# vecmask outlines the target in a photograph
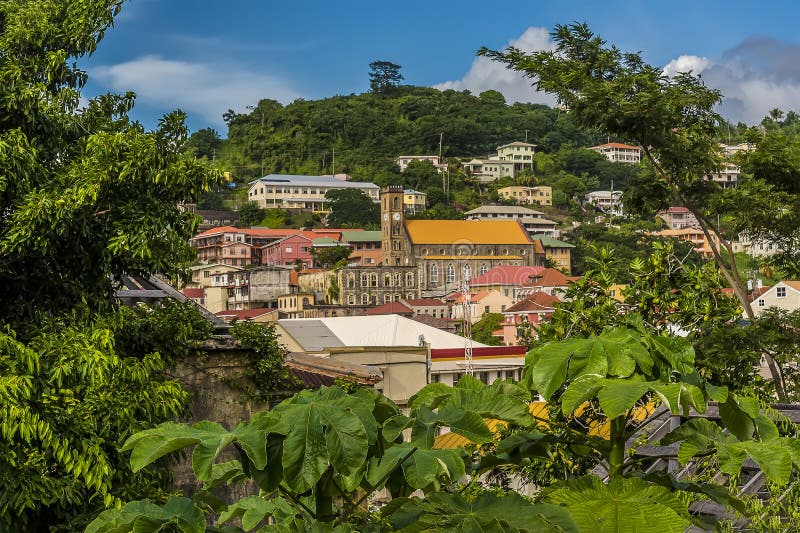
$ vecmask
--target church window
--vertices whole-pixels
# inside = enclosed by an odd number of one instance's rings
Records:
[[[432,264],[430,268],[430,274],[429,278],[431,283],[438,283],[438,269],[437,265],[433,264]]]
[[[455,269],[453,265],[449,264],[447,268],[447,272],[446,283],[453,283],[455,280]]]
[[[480,274],[484,274],[487,272],[488,268],[486,263],[482,263],[480,267]]]
[[[466,280],[470,280],[471,278],[471,266],[469,265],[465,265],[463,269],[464,275],[464,279]]]

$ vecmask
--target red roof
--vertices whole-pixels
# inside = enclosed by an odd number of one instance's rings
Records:
[[[413,310],[407,306],[400,302],[390,302],[367,310],[362,313],[364,315],[383,315],[390,314],[407,315],[413,314]]]
[[[620,148],[640,150],[640,147],[614,142],[610,143],[607,143],[600,145],[592,147],[589,149],[604,148]]]
[[[552,310],[557,302],[558,304],[561,300],[556,297],[540,291],[538,291],[523,299],[505,310],[506,313]]]
[[[685,213],[689,212],[689,209],[685,207],[681,206],[672,206],[665,210],[660,211],[659,214],[666,213]]]
[[[471,287],[500,285],[521,286],[566,286],[568,281],[572,279],[555,269],[542,267],[520,266],[497,266],[474,278],[470,282]]]
[[[237,310],[232,310],[218,311],[215,315],[227,320],[237,319],[238,320],[243,320],[255,318],[275,311],[275,309],[269,308],[257,308],[259,309]]]
[[[190,299],[199,298],[204,298],[204,288],[183,288],[182,291],[183,295]]]
[[[546,268],[540,273],[530,278],[524,285],[529,286],[554,287],[566,287],[569,281],[574,281],[580,278],[575,277],[568,277],[560,271],[552,268]]]
[[[404,300],[407,304],[413,306],[417,307],[440,306],[446,305],[446,303],[440,300],[433,298],[422,298],[420,299],[410,299]]]

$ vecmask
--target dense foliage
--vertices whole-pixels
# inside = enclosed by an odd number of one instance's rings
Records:
[[[188,397],[183,389],[164,375],[177,357],[192,352],[197,339],[208,335],[208,324],[179,306],[124,312],[117,309],[113,294],[122,275],[179,275],[194,255],[187,241],[196,229],[198,219],[179,206],[194,201],[217,182],[216,175],[195,159],[183,155],[187,134],[180,111],[166,115],[151,133],[126,116],[134,103],[134,94],[98,96],[79,109],[80,91],[88,79],[75,62],[93,52],[122,6],[122,0],[25,0],[0,3],[0,361],[0,531],[80,530],[89,515],[136,495],[161,499],[167,479],[162,471],[134,475],[118,449],[130,434],[179,415]]]
[[[677,480],[669,474],[647,474],[637,469],[637,461],[626,456],[626,442],[635,429],[629,423],[642,399],[657,400],[687,421],[690,408],[703,414],[712,400],[718,402],[720,416],[727,431],[707,419],[692,419],[677,426],[660,441],[665,445],[679,441],[678,460],[684,464],[696,457],[715,457],[721,470],[731,477],[739,473],[745,460],[752,460],[774,484],[784,486],[800,463],[800,441],[782,431],[754,400],[705,382],[694,368],[694,352],[687,339],[649,332],[639,315],[628,315],[623,324],[591,335],[546,344],[528,353],[523,382],[499,381],[487,386],[466,375],[454,387],[432,382],[411,398],[407,416],[377,391],[357,389],[349,393],[337,387],[302,392],[229,431],[209,421],[192,426],[170,423],[133,435],[124,446],[136,471],[172,452],[193,446],[192,468],[206,487],[192,498],[174,498],[163,507],[143,500],[104,512],[88,527],[87,532],[154,532],[171,523],[183,531],[309,531],[432,531],[451,530],[617,532],[681,533],[692,523],[708,526],[708,519],[691,515],[687,506],[693,499],[707,499],[745,513],[746,505],[717,483]],[[517,467],[552,458],[554,448],[567,444],[573,454],[600,455],[609,482],[588,474],[545,488],[534,503],[512,491],[497,491],[480,483],[458,484],[465,473],[478,480],[482,474],[503,466]],[[248,478],[256,482],[262,493],[230,503],[207,497],[221,483],[236,483]],[[537,427],[526,404],[537,393],[553,403],[567,419],[566,425],[554,420]],[[590,402],[609,426],[608,439],[568,425]],[[435,434],[441,425],[477,444],[492,444],[469,455],[464,449],[435,449]],[[361,505],[379,490],[386,490],[393,498],[381,511],[371,512]],[[493,418],[519,429],[498,440],[484,419]],[[235,444],[239,460],[216,463],[220,450]],[[241,516],[241,528],[230,523]],[[410,430],[410,441],[403,439],[404,430]]]

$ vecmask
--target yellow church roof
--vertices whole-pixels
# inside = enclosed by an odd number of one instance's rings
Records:
[[[508,220],[504,221],[446,220],[406,220],[405,226],[411,240],[415,245],[426,244],[445,244],[449,245],[460,242],[475,244],[487,244],[530,245],[531,241],[526,232],[516,221]]]

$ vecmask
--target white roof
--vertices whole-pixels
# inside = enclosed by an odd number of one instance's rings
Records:
[[[308,319],[289,319],[279,320],[279,324],[300,344],[308,351],[320,350],[328,347],[347,346],[353,347],[368,346],[382,347],[403,346],[419,346],[420,335],[424,336],[424,342],[430,344],[432,349],[465,348],[465,338],[398,315],[375,315]],[[484,347],[487,345],[472,341],[473,347]]]

